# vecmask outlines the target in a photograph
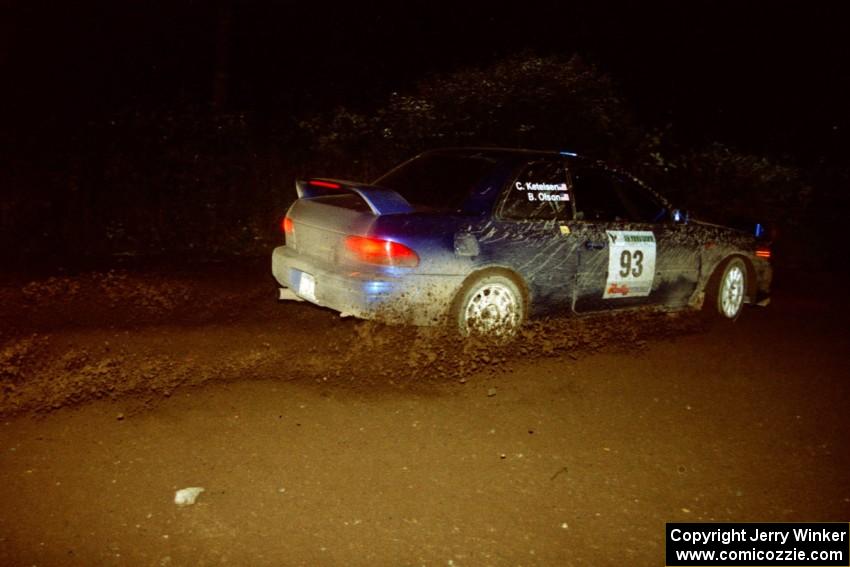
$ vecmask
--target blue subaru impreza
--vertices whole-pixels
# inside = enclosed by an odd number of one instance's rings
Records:
[[[298,197],[282,221],[286,244],[273,250],[272,273],[281,286],[280,299],[304,300],[352,316],[421,325],[450,324],[462,333],[513,334],[528,316],[582,313],[643,306],[700,307],[708,297],[708,307],[724,318],[736,319],[745,303],[767,303],[772,273],[769,246],[751,232],[696,221],[630,175],[571,153],[489,148],[449,148],[422,153],[369,184],[320,178],[296,182]]]

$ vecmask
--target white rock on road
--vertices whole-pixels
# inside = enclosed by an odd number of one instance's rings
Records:
[[[176,491],[174,500],[175,504],[181,507],[193,505],[200,494],[206,490],[202,487],[188,487],[177,491]]]

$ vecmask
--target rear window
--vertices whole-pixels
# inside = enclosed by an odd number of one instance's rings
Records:
[[[411,204],[420,209],[454,212],[460,211],[470,195],[494,169],[496,163],[494,159],[478,155],[425,154],[399,166],[374,182],[375,185],[394,190],[403,196]]]

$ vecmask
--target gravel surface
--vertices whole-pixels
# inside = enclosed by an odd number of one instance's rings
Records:
[[[116,270],[7,282],[0,290],[0,502],[0,565],[569,565],[661,565],[666,521],[846,521],[850,514],[850,447],[847,309],[822,295],[779,294],[768,309],[748,309],[735,324],[710,324],[694,313],[647,312],[536,322],[510,345],[460,341],[433,329],[396,328],[346,319],[305,304],[276,304],[271,279],[258,268],[213,267],[154,272]],[[187,487],[204,487],[193,505],[176,506],[174,492]]]

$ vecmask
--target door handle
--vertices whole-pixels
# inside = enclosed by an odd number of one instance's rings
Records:
[[[588,240],[589,241],[585,241],[584,245],[587,250],[602,250],[605,246],[605,242],[596,242]]]

